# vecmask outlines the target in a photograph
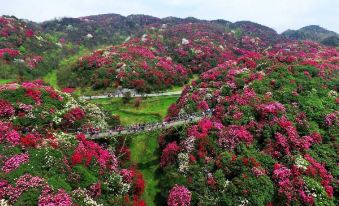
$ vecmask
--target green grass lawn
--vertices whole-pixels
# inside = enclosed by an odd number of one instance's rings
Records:
[[[144,133],[133,135],[131,137],[131,143],[130,147],[131,153],[131,161],[137,164],[139,169],[143,174],[145,182],[145,191],[143,195],[143,198],[148,206],[152,206],[156,205],[156,197],[160,190],[158,184],[159,184],[157,174],[159,167],[159,148],[157,139],[161,131],[154,131],[152,132]]]
[[[59,87],[57,83],[57,70],[54,70],[50,72],[45,76],[43,78],[44,81],[56,89],[59,89]]]
[[[16,80],[12,79],[0,79],[0,84],[5,84],[10,82],[14,82]]]
[[[193,74],[192,78],[190,79],[189,84],[193,83],[192,82],[192,81],[200,79],[199,78],[199,74]]]
[[[175,96],[148,97],[147,99],[143,99],[141,104],[137,109],[134,105],[134,99],[132,99],[130,103],[124,105],[121,98],[101,99],[95,100],[91,100],[91,102],[96,104],[103,109],[112,113],[112,114],[116,114],[120,116],[121,122],[124,125],[149,122],[155,122],[160,121],[166,116],[168,107],[173,103],[175,103],[179,96],[175,95]]]

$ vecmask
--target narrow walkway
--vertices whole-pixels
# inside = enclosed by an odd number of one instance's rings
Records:
[[[130,128],[121,130],[119,131],[113,130],[109,130],[102,132],[97,133],[95,134],[91,134],[85,133],[87,139],[101,139],[109,137],[117,136],[122,135],[134,134],[161,129],[166,129],[172,127],[196,122],[200,120],[207,115],[201,115],[199,116],[194,116],[193,118],[183,119],[179,119],[175,121],[172,121],[168,123],[158,123],[150,124],[148,127],[147,125],[142,129],[135,129],[135,130]]]
[[[181,91],[175,91],[171,92],[157,93],[141,94],[137,94],[133,93],[132,92],[131,97],[152,97],[165,96],[180,95],[181,93]],[[107,94],[107,95],[89,96],[81,96],[80,98],[85,100],[98,99],[114,98],[123,97],[123,94]]]

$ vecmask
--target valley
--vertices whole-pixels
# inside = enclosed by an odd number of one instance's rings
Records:
[[[0,19],[0,205],[51,205],[69,206],[73,205],[104,206],[108,205],[139,206],[167,205],[171,206],[238,205],[244,206],[251,205],[265,206],[282,205],[339,205],[338,169],[339,139],[339,53],[338,34],[314,25],[279,33],[269,27],[249,21],[204,20],[191,17],[185,18],[168,17],[161,18],[145,15],[134,15],[104,14],[75,18],[67,17],[39,23],[4,15]]]

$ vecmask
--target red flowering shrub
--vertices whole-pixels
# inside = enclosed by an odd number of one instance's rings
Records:
[[[133,173],[135,173],[133,181],[134,193],[137,196],[141,196],[143,194],[145,187],[145,181],[144,181],[142,173],[140,171],[136,171]]]
[[[40,90],[28,88],[26,91],[26,95],[30,97],[34,100],[37,105],[40,105],[41,103],[41,92]]]
[[[7,48],[3,48],[5,49],[0,49],[0,58],[5,58],[6,56],[7,55],[9,56],[7,57],[14,58],[16,57],[20,54],[19,51]]]
[[[41,138],[39,134],[35,133],[30,133],[26,135],[21,137],[20,140],[20,142],[23,146],[28,147],[35,147],[39,145],[41,140]]]
[[[168,112],[169,116],[177,116],[179,114],[180,110],[177,106],[176,104],[172,104],[168,109],[167,114]]]
[[[114,154],[109,153],[108,151],[103,149],[97,144],[92,141],[90,141],[86,140],[84,134],[79,134],[78,137],[80,141],[76,149],[75,149],[71,159],[72,163],[73,166],[79,164],[83,164],[87,166],[95,159],[99,165],[102,169],[107,169],[112,171],[116,171],[117,169],[117,160]]]
[[[75,92],[75,88],[63,88],[61,91],[65,93],[71,93]]]
[[[8,64],[10,69],[10,78],[15,79],[19,71],[15,65],[19,62],[21,67],[25,68],[24,64],[25,65],[30,68],[34,68],[41,62],[43,57],[39,55],[49,56],[52,50],[57,48],[54,42],[50,41],[49,38],[45,38],[45,34],[41,31],[37,31],[35,26],[34,28],[25,21],[14,17],[5,17],[3,16],[0,22],[0,37],[2,38],[0,42],[0,58],[1,64]],[[24,73],[20,74],[27,78],[29,73],[23,72]],[[52,61],[57,61],[54,57]]]
[[[176,142],[172,142],[168,144],[167,144],[164,150],[163,150],[160,162],[161,167],[165,167],[167,164],[172,163],[175,159],[175,157],[180,150],[180,148],[177,144]]]
[[[1,100],[0,98],[0,117],[9,117],[13,115],[14,115],[15,111],[13,107],[8,101],[4,100]]]
[[[72,108],[69,112],[64,115],[64,118],[68,124],[73,124],[74,122],[82,120],[85,116],[85,112],[80,108],[79,107],[75,108]]]
[[[309,154],[305,154],[304,158],[311,164],[307,167],[307,169],[306,173],[314,177],[318,175],[321,179],[321,183],[325,189],[326,192],[329,197],[333,197],[333,189],[331,185],[331,184],[333,180],[333,176],[330,174],[328,172],[323,165],[312,158]]]
[[[26,33],[26,37],[30,38],[34,36],[34,33],[32,29],[27,29],[25,33]]]
[[[232,53],[232,48],[235,47],[236,41],[235,37],[230,33],[225,33],[224,30],[212,24],[196,23],[182,23],[177,25],[171,26],[161,31],[168,42],[170,42],[170,52],[178,62],[183,64],[186,67],[197,73],[201,73],[210,69],[226,60],[236,59],[236,56]]]

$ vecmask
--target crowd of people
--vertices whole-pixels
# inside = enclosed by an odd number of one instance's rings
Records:
[[[182,114],[177,117],[171,118],[166,121],[150,123],[140,123],[132,125],[125,127],[121,125],[116,127],[104,130],[97,129],[93,128],[84,130],[80,128],[77,129],[77,133],[81,133],[82,132],[94,138],[99,137],[99,133],[104,133],[108,134],[113,137],[114,133],[120,134],[124,132],[127,133],[135,133],[145,131],[150,131],[158,129],[164,129],[169,125],[171,125],[177,122],[189,123],[197,120],[197,118],[201,118],[209,116],[211,116],[214,111],[214,109],[209,109],[205,111],[200,113],[186,114]]]

